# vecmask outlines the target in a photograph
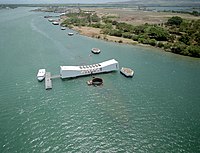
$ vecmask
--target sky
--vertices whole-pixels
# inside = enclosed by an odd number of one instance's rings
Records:
[[[103,3],[112,2],[116,2],[129,1],[127,0],[0,0],[0,4],[34,4],[49,3],[54,3],[52,4],[57,3]]]

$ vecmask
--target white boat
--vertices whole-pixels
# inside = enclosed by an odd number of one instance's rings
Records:
[[[60,66],[60,75],[62,79],[67,78],[71,78],[81,76],[94,74],[101,73],[109,72],[113,71],[117,71],[119,68],[118,60],[117,62],[115,59],[111,59],[111,60],[106,61],[96,64],[87,65],[79,66]]]
[[[66,30],[66,27],[61,26],[61,30]]]
[[[62,13],[58,16],[62,16],[66,15],[66,13]]]
[[[42,81],[45,77],[46,71],[45,69],[39,69],[37,75],[37,77],[38,81]]]
[[[120,71],[121,73],[127,77],[133,77],[134,73],[134,71],[132,69],[128,68],[122,67]]]
[[[55,21],[51,23],[54,25],[59,25],[59,22]]]
[[[48,20],[49,22],[53,22],[53,19],[49,18]]]
[[[93,48],[92,47],[91,52],[95,54],[98,54],[102,51],[98,48]]]
[[[75,33],[70,33],[72,32],[68,33],[69,36],[73,36],[74,34]]]

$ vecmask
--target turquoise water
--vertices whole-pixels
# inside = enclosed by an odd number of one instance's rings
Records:
[[[76,34],[72,38],[66,34],[71,30],[61,31],[58,26],[54,26],[46,20],[43,16],[48,14],[43,13],[29,12],[30,8],[18,8],[13,10],[0,10],[0,104],[0,153],[6,153],[17,152],[21,153],[36,152],[133,152],[186,152],[195,153],[200,152],[200,93],[200,60],[189,57],[185,57],[164,52],[156,49],[125,45],[101,41]],[[74,79],[64,80],[57,79],[53,80],[53,89],[46,91],[44,88],[44,82],[38,82],[36,76],[38,69],[45,68],[53,74],[59,74],[59,65],[69,65],[90,64],[104,61],[113,58],[118,60],[121,68],[123,66],[133,68],[135,72],[135,76],[131,79],[126,78],[118,72],[96,75],[104,79],[104,85],[101,87],[95,87],[87,86],[86,81],[90,80],[91,76],[83,77]],[[100,55],[91,55],[90,51],[92,47],[99,47],[102,51]]]

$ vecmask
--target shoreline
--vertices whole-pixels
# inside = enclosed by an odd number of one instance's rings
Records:
[[[73,30],[79,33],[79,34],[87,37],[96,39],[108,42],[111,42],[120,44],[136,46],[144,47],[149,48],[156,49],[164,52],[168,52],[167,51],[161,48],[153,46],[147,44],[143,44],[138,42],[131,39],[128,39],[126,38],[113,36],[102,34],[100,32],[101,29],[97,28],[87,27],[81,27],[75,26],[71,29]],[[97,31],[95,33],[93,30],[93,29]],[[93,33],[89,33],[92,31],[93,31]],[[118,42],[121,41],[123,42]],[[99,34],[98,32],[99,30]]]
[[[183,55],[181,54],[177,54],[167,51],[164,49],[159,47],[153,46],[147,44],[143,44],[136,41],[130,40],[132,39],[127,39],[128,40],[131,42],[127,43],[129,42],[124,42],[118,43],[120,42],[115,41],[112,39],[105,39],[101,37],[102,38],[98,38],[92,35],[87,34],[87,32],[85,31],[81,31],[81,28],[76,26],[75,26],[72,28],[71,29],[79,33],[80,35],[94,39],[101,40],[107,42],[115,43],[119,44],[128,45],[134,46],[147,48],[154,49],[160,52],[164,52],[169,53],[176,56],[188,58],[195,59],[199,59],[198,57],[188,56]],[[106,35],[106,36],[110,36],[109,37],[118,39],[118,41],[126,38],[119,37]],[[86,28],[93,28],[91,27],[83,27]],[[95,28],[93,29],[97,29],[99,28]],[[102,33],[101,35],[103,35]]]
[[[141,43],[139,43],[136,41],[129,39],[126,38],[113,36],[107,35],[100,33],[101,29],[100,28],[84,27],[79,27],[75,26],[71,29],[77,32],[82,35],[92,38],[94,38],[110,42],[120,43],[125,44],[134,45],[138,45]],[[141,45],[147,46],[143,44],[142,44]]]
[[[187,23],[182,25],[182,28],[186,28],[189,27],[189,20],[193,24],[198,25],[199,17],[195,17],[187,14],[181,14],[179,18],[179,16],[174,16],[178,13],[152,12],[147,12],[139,10],[130,11],[129,9],[112,9],[95,8],[91,9],[84,9],[80,11],[75,9],[73,13],[61,17],[61,24],[81,34],[82,35],[106,41],[120,43],[124,44],[135,45],[153,48],[158,48],[163,51],[183,55],[183,56],[200,57],[197,34],[198,32],[192,36],[187,37],[189,30],[185,31],[185,34],[181,31],[178,25],[173,25],[175,20]],[[174,21],[170,25],[169,21]],[[185,40],[186,38],[190,40]],[[188,43],[184,42],[188,41]],[[135,31],[132,30],[135,29]]]

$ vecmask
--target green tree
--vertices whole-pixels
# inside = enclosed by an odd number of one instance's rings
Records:
[[[200,14],[199,12],[195,11],[194,10],[191,14],[195,16],[199,16]]]
[[[196,57],[200,57],[200,46],[196,46],[192,45],[187,48],[187,49],[191,56]]]
[[[94,22],[99,22],[100,20],[100,18],[96,15],[98,14],[94,14],[92,15],[91,16],[91,21]]]
[[[134,32],[136,35],[143,34],[145,32],[146,26],[145,25],[142,25],[134,27]]]
[[[189,21],[184,20],[180,25],[179,31],[184,32],[185,32],[189,29],[190,25],[189,27]]]
[[[116,24],[116,29],[118,29],[125,32],[133,32],[134,28],[133,25],[129,24],[122,22],[124,23],[120,23]]]
[[[112,20],[108,17],[102,17],[102,21],[105,23],[112,23]]]
[[[111,30],[109,34],[112,36],[114,36],[121,37],[122,35],[122,31],[114,29],[112,30]]]
[[[100,27],[101,29],[106,28],[110,29],[111,30],[113,28],[111,23],[104,23],[106,24],[102,24]]]
[[[196,41],[196,43],[199,47],[200,45],[200,31],[197,31],[194,35],[194,41]]]
[[[173,43],[175,40],[176,39],[176,35],[172,34],[170,34],[168,38],[168,41]]]
[[[179,42],[178,42],[174,44],[173,43],[173,47],[171,49],[173,53],[182,54],[183,51],[184,53],[184,51],[187,47],[188,46],[183,43]]]
[[[132,38],[132,40],[137,41],[138,41],[138,37],[139,39],[138,35],[133,35]]]
[[[126,32],[122,34],[122,37],[130,39],[132,38],[132,34],[128,32]]]
[[[154,39],[150,39],[149,42],[150,45],[152,46],[156,46],[156,40]]]
[[[164,49],[167,51],[171,51],[172,45],[172,43],[164,43],[166,44],[162,44],[164,45]]]
[[[178,16],[174,16],[168,20],[167,24],[170,25],[180,25],[183,21],[184,20],[180,17]]]
[[[165,46],[164,45],[162,42],[159,42],[157,45],[157,47],[161,48]]]
[[[110,33],[110,29],[106,28],[105,28],[101,30],[101,33],[105,34],[109,34]]]
[[[180,41],[186,44],[186,45],[190,45],[190,37],[186,34],[184,35],[183,35],[179,38],[179,42]]]
[[[113,20],[112,23],[112,25],[117,25],[119,23],[115,20]]]
[[[157,27],[150,27],[147,31],[148,34],[150,38],[153,38],[159,41],[164,41],[168,40],[169,36],[169,33],[164,29],[160,27],[156,26]]]
[[[100,28],[102,25],[99,23],[92,23],[94,24],[90,24],[90,26],[96,28]]]

